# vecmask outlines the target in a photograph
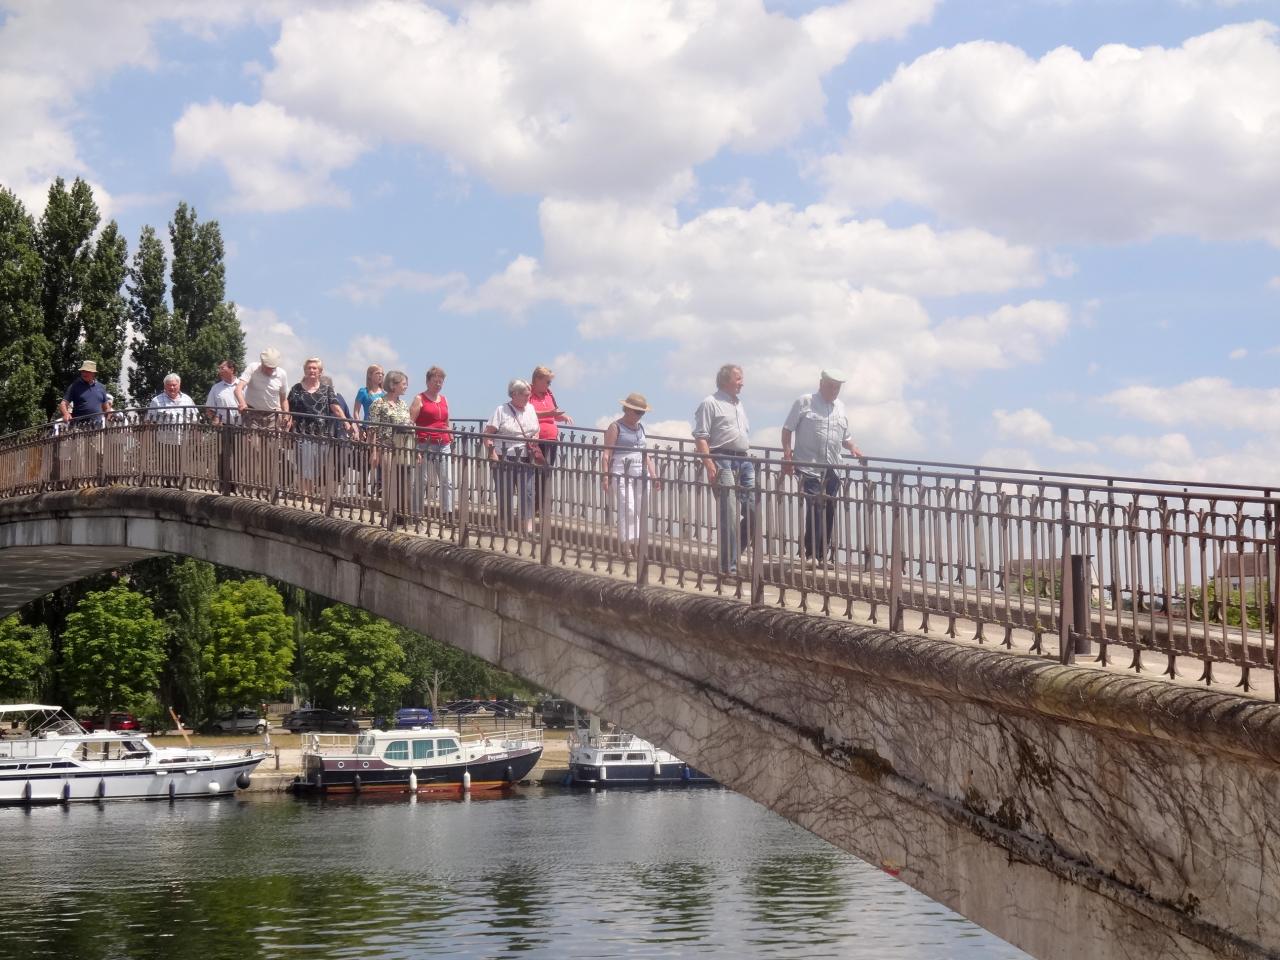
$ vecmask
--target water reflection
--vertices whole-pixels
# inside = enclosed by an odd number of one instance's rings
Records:
[[[0,873],[5,879],[0,925],[0,960],[194,957],[198,960],[312,958],[523,957],[722,957],[1011,958],[1023,955],[906,888],[726,790],[593,794],[533,790],[511,801],[424,803],[359,800],[341,803],[262,799],[0,811]]]

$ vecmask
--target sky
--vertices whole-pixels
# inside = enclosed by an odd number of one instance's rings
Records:
[[[1280,0],[666,0],[392,0],[327,2],[292,0],[0,0],[0,180],[38,216],[52,177],[84,177],[134,246],[144,223],[163,229],[180,200],[220,223],[227,250],[227,294],[238,306],[250,356],[278,346],[291,376],[315,354],[350,400],[369,362],[406,371],[415,390],[438,363],[455,417],[487,417],[506,397],[507,380],[550,365],[558,402],[580,425],[605,426],[632,390],[650,398],[650,434],[687,435],[692,412],[723,362],[741,364],[754,440],[774,444],[790,403],[831,367],[849,377],[842,392],[859,447],[874,456],[1254,484],[1280,483],[1280,324]]]

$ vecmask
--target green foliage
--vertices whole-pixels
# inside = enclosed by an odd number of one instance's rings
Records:
[[[16,614],[0,620],[0,698],[12,702],[41,699],[47,681],[52,652],[49,630],[42,625],[30,626],[22,624]]]
[[[332,708],[340,705],[371,707],[380,712],[390,712],[398,706],[401,693],[411,681],[402,669],[405,656],[399,641],[399,630],[391,623],[361,610],[337,603],[321,612],[319,627],[305,634],[302,676],[316,704]]]
[[[244,339],[234,305],[224,301],[225,293],[224,247],[218,221],[199,222],[194,209],[180,202],[169,226],[173,257],[171,276],[173,313],[183,339],[185,355],[177,370],[182,377],[185,391],[202,401],[216,378],[216,367],[221,360],[230,358],[243,365]]]
[[[130,370],[130,388],[133,405],[144,405],[162,389],[163,376],[181,366],[183,341],[166,302],[166,258],[163,246],[152,226],[146,225],[142,230],[128,275],[128,309],[135,335],[131,342],[133,364]]]
[[[435,639],[407,629],[400,629],[400,641],[405,653],[405,671],[410,677],[409,691],[415,705],[427,705],[432,679],[439,675],[441,699],[445,701],[464,698],[499,696],[531,697],[538,689],[511,674],[494,667],[486,661]]]
[[[50,187],[46,206],[37,231],[37,246],[43,265],[41,302],[44,335],[51,347],[50,363],[42,382],[41,410],[51,416],[67,385],[76,377],[82,357],[80,311],[93,256],[92,237],[100,218],[90,186],[78,177],[68,191],[64,180],[59,176]]]
[[[170,628],[165,667],[161,677],[160,696],[163,703],[173,705],[177,711],[194,723],[204,716],[201,652],[209,637],[209,605],[217,585],[217,574],[213,565],[192,559],[163,556],[138,562],[131,567],[129,577],[134,587],[152,598],[155,608]]]
[[[114,221],[110,221],[99,234],[86,269],[79,317],[84,343],[83,352],[97,359],[99,380],[122,408],[125,404],[120,382],[128,311],[122,289],[127,273],[127,244]]]
[[[209,634],[201,652],[206,712],[243,706],[274,698],[289,686],[294,649],[292,620],[285,614],[281,595],[263,579],[221,583],[213,593],[208,610]]]
[[[69,690],[78,703],[94,706],[103,713],[137,704],[155,688],[163,662],[167,627],[154,613],[149,598],[121,584],[107,590],[88,593],[68,617],[63,635],[63,669]]]
[[[0,341],[6,348],[0,355],[0,434],[44,422],[49,411],[42,406],[50,363],[50,345],[44,334],[41,300],[43,267],[38,249],[35,224],[15,195],[0,187]]]

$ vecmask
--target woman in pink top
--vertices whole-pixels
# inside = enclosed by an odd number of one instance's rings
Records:
[[[530,382],[531,391],[529,401],[537,415],[539,427],[539,442],[545,466],[537,471],[535,481],[535,501],[540,511],[544,503],[547,471],[554,465],[557,453],[558,423],[573,425],[573,419],[559,407],[550,386],[555,374],[548,367],[539,365],[533,371]]]
[[[418,459],[414,485],[414,504],[423,505],[427,494],[427,474],[430,473],[439,490],[439,502],[442,515],[450,515],[453,509],[453,492],[451,478],[451,432],[447,399],[441,392],[447,373],[438,366],[432,366],[426,373],[427,388],[415,397],[410,408],[410,418],[416,424]]]

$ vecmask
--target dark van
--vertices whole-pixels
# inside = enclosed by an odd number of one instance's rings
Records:
[[[574,716],[574,705],[567,700],[551,698],[542,701],[539,708],[542,725],[548,728],[567,728],[573,724]]]

